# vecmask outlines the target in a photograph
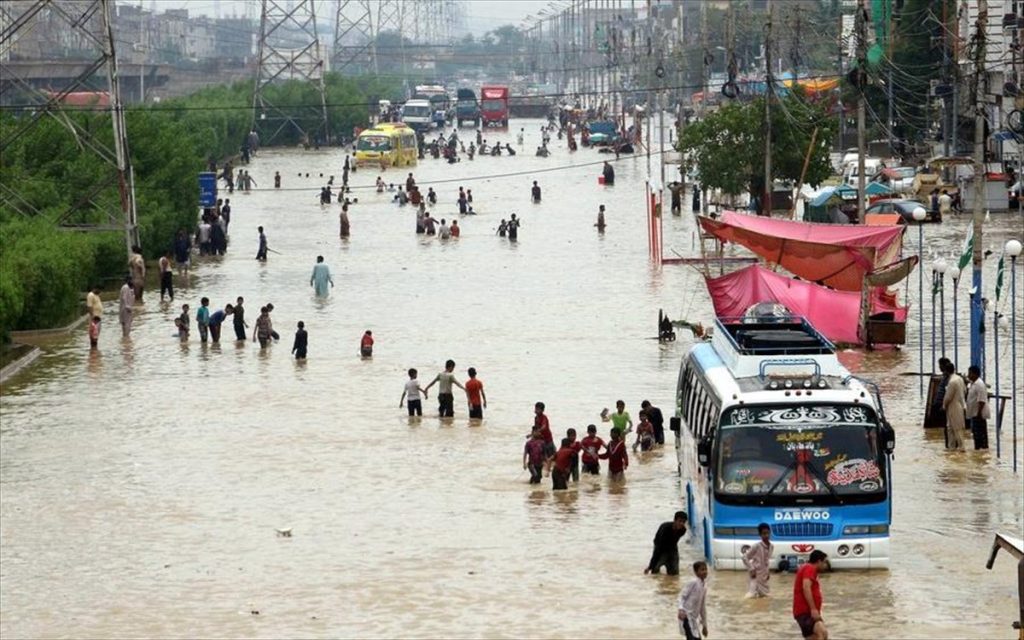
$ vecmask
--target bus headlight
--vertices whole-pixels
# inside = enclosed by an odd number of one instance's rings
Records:
[[[879,525],[871,525],[869,528],[869,533],[874,534],[889,534],[889,525],[885,524],[881,524]]]
[[[864,554],[865,550],[864,545],[860,544],[855,544],[852,549],[854,556],[860,556]]]
[[[837,549],[837,553],[840,557],[844,557],[848,555],[850,550],[848,545],[842,544]]]

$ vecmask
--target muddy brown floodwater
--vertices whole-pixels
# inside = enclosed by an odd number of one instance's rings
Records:
[[[632,460],[624,488],[588,478],[561,495],[529,486],[519,463],[535,400],[545,400],[555,435],[584,427],[621,397],[635,416],[644,398],[671,412],[678,368],[689,342],[661,346],[654,337],[658,310],[707,323],[712,312],[699,272],[684,266],[651,267],[646,257],[642,158],[621,160],[614,188],[597,185],[600,155],[586,148],[571,156],[559,142],[548,159],[534,157],[540,121],[514,121],[526,129],[527,143],[516,157],[482,158],[452,166],[428,158],[413,169],[418,182],[441,196],[434,217],[453,218],[458,185],[472,188],[478,215],[461,217],[462,239],[448,242],[414,235],[414,213],[369,190],[379,171],[364,168],[353,175],[352,238],[338,240],[338,205],[322,209],[317,200],[321,172],[339,177],[343,151],[265,150],[248,168],[261,188],[280,170],[284,189],[232,195],[231,251],[223,258],[200,259],[172,306],[148,290],[130,342],[120,341],[115,311],[108,309],[99,353],[89,354],[85,330],[47,342],[42,360],[3,388],[0,445],[0,635],[7,637],[236,637],[240,636],[673,637],[680,578],[643,576],[655,527],[682,505],[673,447]],[[1011,472],[1008,433],[1003,436],[1004,454],[946,455],[939,434],[922,432],[917,379],[899,373],[918,370],[916,318],[904,351],[844,353],[847,366],[878,381],[897,433],[891,571],[833,573],[823,578],[827,619],[835,637],[1014,637],[1015,563],[1003,557],[990,572],[983,567],[994,530],[1021,535],[1022,479]],[[745,579],[740,573],[712,572],[709,610],[711,638],[797,636],[789,610],[793,575],[776,576],[770,601],[744,601]],[[272,302],[281,342],[263,352],[252,342],[214,346],[182,345],[171,335],[178,304],[209,296],[216,310],[244,295],[251,324],[261,303]],[[470,426],[461,399],[453,422],[438,421],[433,390],[422,422],[410,423],[398,403],[408,367],[417,367],[428,382],[450,357],[461,379],[475,365],[491,402],[482,425]],[[952,253],[962,241],[966,218],[925,228],[930,250]],[[665,218],[666,249],[693,255],[693,219]],[[308,281],[317,254],[324,255],[337,284],[326,301],[314,300]],[[1019,220],[994,214],[987,230],[993,248],[1020,231]],[[309,361],[298,365],[288,354],[297,320],[309,328]],[[517,245],[495,236],[498,220],[514,212],[524,220]],[[254,261],[257,225],[265,225],[272,253],[266,265]],[[378,341],[372,361],[357,356],[359,337],[369,327]],[[599,204],[607,205],[608,232],[599,236],[593,226]],[[543,204],[531,205],[528,188],[535,178],[544,189]],[[683,566],[697,558],[697,545],[683,539]],[[384,180],[403,182],[407,171],[391,169]],[[1000,356],[1007,392],[1009,350]],[[514,133],[487,135],[514,144]],[[990,291],[995,263],[985,265]]]

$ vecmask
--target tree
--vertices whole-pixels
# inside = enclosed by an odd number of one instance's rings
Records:
[[[763,164],[766,132],[763,126],[764,101],[762,97],[745,104],[737,102],[725,105],[701,120],[687,126],[680,137],[678,148],[684,156],[684,170],[695,169],[698,181],[706,188],[716,189],[733,196],[743,192],[762,193],[764,188]],[[832,174],[829,153],[835,122],[826,105],[808,100],[798,89],[780,97],[773,97],[772,122],[772,158],[774,179],[795,182],[799,181],[812,136],[817,127],[816,143],[811,152],[804,183],[818,185]]]

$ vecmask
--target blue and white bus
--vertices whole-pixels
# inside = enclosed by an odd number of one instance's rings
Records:
[[[711,340],[694,345],[681,364],[677,388],[677,413],[670,426],[676,433],[678,464],[693,533],[702,542],[705,556],[717,569],[744,570],[742,555],[758,540],[757,524],[769,523],[776,552],[771,564],[779,569],[794,568],[816,548],[827,552],[833,568],[888,568],[891,510],[891,464],[896,435],[884,416],[877,386],[852,376],[837,360],[834,346],[803,318],[774,316],[769,318],[723,318],[716,320]]]

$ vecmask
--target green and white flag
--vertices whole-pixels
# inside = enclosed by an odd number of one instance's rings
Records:
[[[974,229],[973,224],[968,227],[968,231],[958,262],[958,269],[956,277],[958,281],[961,276],[963,271],[972,260],[974,245]]]
[[[995,296],[996,302],[999,301],[1004,281],[1005,265],[1005,254],[1000,256],[997,266]]]

